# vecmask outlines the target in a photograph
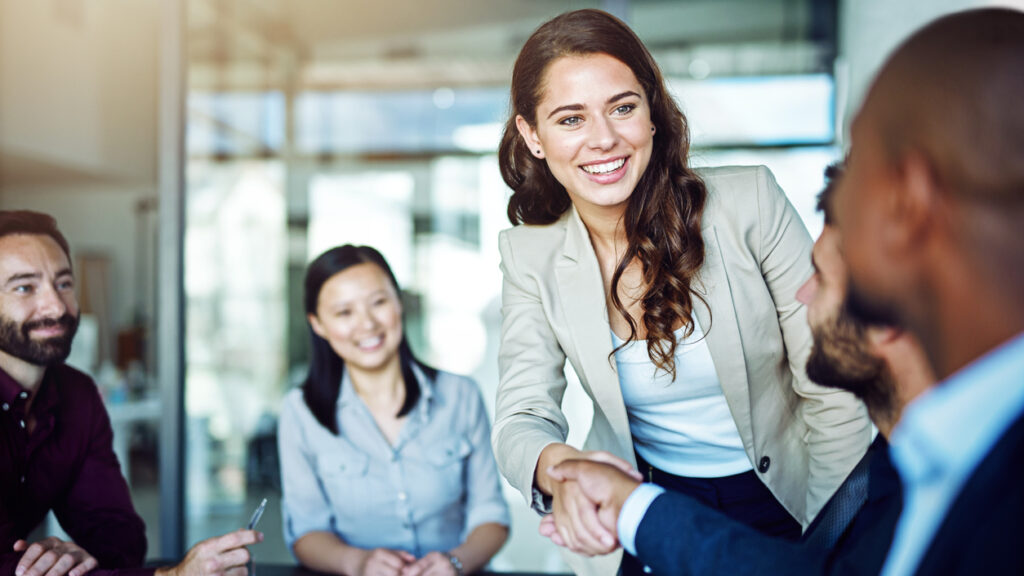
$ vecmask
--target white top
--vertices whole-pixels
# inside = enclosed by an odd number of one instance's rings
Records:
[[[675,356],[676,379],[673,383],[670,373],[657,369],[648,356],[645,340],[634,341],[615,353],[620,384],[627,411],[635,449],[648,462],[661,470],[680,476],[709,478],[733,475],[752,470],[752,465],[744,449],[740,435],[728,406],[702,329],[694,317],[694,331],[688,338],[681,340],[685,329],[681,328],[675,332],[678,343]],[[612,332],[613,347],[618,348],[624,342]]]

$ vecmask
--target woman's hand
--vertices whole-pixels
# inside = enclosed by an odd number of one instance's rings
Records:
[[[588,556],[606,554],[614,550],[618,545],[616,535],[602,524],[598,517],[598,503],[591,500],[575,480],[560,480],[551,476],[548,471],[555,465],[566,459],[583,459],[609,464],[621,470],[639,482],[643,477],[626,461],[608,452],[600,451],[583,452],[563,444],[548,446],[542,453],[538,463],[537,479],[539,487],[552,496],[552,516],[555,528],[563,545],[574,552]]]
[[[426,555],[405,568],[402,572],[402,576],[458,576],[454,567],[448,557],[440,552],[431,552]]]
[[[416,558],[407,552],[378,548],[370,550],[364,550],[364,557],[360,563],[358,576],[401,576],[406,567],[416,562]]]

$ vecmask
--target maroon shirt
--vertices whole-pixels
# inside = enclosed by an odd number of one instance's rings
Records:
[[[70,538],[98,560],[99,568],[90,574],[101,574],[113,568],[120,575],[136,572],[143,564],[146,548],[145,525],[132,506],[129,490],[112,447],[112,431],[108,416],[92,378],[61,363],[48,369],[30,409],[37,423],[30,435],[27,430],[28,417],[25,411],[28,395],[20,385],[0,368],[0,575],[12,574],[23,553],[12,551],[13,544],[39,525],[51,508]],[[151,569],[137,572],[152,573]]]

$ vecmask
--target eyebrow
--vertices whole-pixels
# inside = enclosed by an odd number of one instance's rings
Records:
[[[4,285],[7,286],[13,283],[20,282],[26,280],[35,280],[41,278],[41,274],[37,273],[20,273],[13,275],[6,280]]]
[[[552,111],[547,117],[548,119],[560,112],[565,111],[579,111],[584,109],[583,104],[571,104],[567,105],[561,106]],[[607,104],[611,104],[628,97],[633,96],[637,97],[641,96],[637,92],[629,90],[615,95],[609,98],[606,102]]]
[[[5,281],[4,286],[8,286],[15,283],[27,280],[37,280],[42,278],[42,273],[20,273],[18,274],[14,274]],[[71,268],[62,268],[56,273],[55,277],[58,278],[65,276],[72,276]]]

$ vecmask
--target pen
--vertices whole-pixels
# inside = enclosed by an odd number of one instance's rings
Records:
[[[265,507],[267,503],[267,498],[263,498],[261,502],[252,515],[248,525],[247,529],[254,530],[261,517],[264,511]]]

